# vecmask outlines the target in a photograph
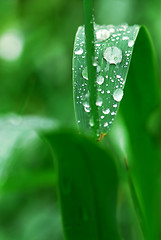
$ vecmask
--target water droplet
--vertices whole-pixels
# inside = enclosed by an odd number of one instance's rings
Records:
[[[109,32],[110,31],[112,33],[116,32],[115,31],[115,29],[114,28],[110,28]]]
[[[117,78],[121,78],[121,76],[120,75],[116,75]]]
[[[98,97],[96,102],[96,106],[100,106],[101,107],[103,102],[101,97]]]
[[[109,38],[111,34],[110,31],[109,31],[106,29],[99,29],[101,30],[97,30],[96,33],[96,39],[99,41],[104,41]]]
[[[97,59],[96,56],[93,60],[93,66],[97,66],[98,57]]]
[[[100,85],[102,85],[104,81],[104,77],[100,75],[97,77],[97,83]]]
[[[85,102],[83,103],[84,109],[86,112],[90,112],[90,106],[88,102]]]
[[[88,80],[88,71],[87,67],[85,67],[82,72],[82,75],[84,79]]]
[[[76,56],[77,55],[82,55],[83,53],[83,49],[81,48],[75,51]]]
[[[116,113],[115,112],[111,112],[111,115],[116,115]]]
[[[113,97],[115,101],[120,102],[122,100],[123,94],[123,90],[119,88],[115,90],[113,94]]]
[[[100,72],[101,70],[101,68],[98,64],[97,66],[97,72]]]
[[[107,127],[108,126],[108,122],[107,121],[104,125],[104,127]]]
[[[103,113],[107,115],[108,114],[110,113],[110,109],[108,107],[107,109],[102,111]]]
[[[117,106],[117,104],[114,104],[113,107],[116,108]]]
[[[128,36],[124,36],[123,35],[122,40],[128,40],[130,38]]]
[[[104,52],[104,59],[111,64],[116,64],[121,62],[122,60],[122,52],[119,48],[112,46],[113,47],[108,47]]]
[[[129,40],[128,45],[130,47],[132,47],[134,44],[134,40]]]
[[[84,106],[85,113],[86,112],[90,112],[90,107]]]
[[[89,124],[92,128],[94,125],[94,121],[92,117],[89,121]]]

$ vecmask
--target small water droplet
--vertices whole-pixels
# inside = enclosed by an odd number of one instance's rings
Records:
[[[82,55],[83,53],[83,49],[81,48],[75,51],[76,56],[77,55]]]
[[[111,64],[115,64],[116,66],[116,64],[121,62],[122,60],[122,51],[118,48],[113,46],[111,47],[106,48],[106,50],[104,52],[104,59]]]
[[[87,67],[85,67],[82,72],[82,75],[84,79],[88,80],[88,71]]]
[[[97,72],[100,72],[101,70],[101,68],[98,64],[97,66]]]
[[[129,40],[128,42],[128,46],[131,47],[134,45],[134,40]]]
[[[104,125],[104,127],[107,127],[108,126],[108,122],[107,121]]]
[[[123,94],[123,90],[119,88],[115,90],[113,94],[113,97],[115,101],[120,102],[122,100]]]
[[[93,66],[95,66],[96,68],[97,64],[98,58],[97,60],[96,56],[93,60]]]
[[[114,28],[110,28],[109,32],[110,31],[112,33],[116,32],[115,31],[115,29]]]
[[[114,104],[113,107],[116,108],[117,106],[117,104]]]
[[[120,75],[116,75],[117,78],[121,78],[121,76]]]
[[[85,113],[86,112],[90,112],[90,107],[84,106]]]
[[[102,85],[104,81],[104,77],[100,75],[97,77],[97,83],[100,85]]]
[[[110,109],[108,107],[107,109],[102,111],[103,113],[107,115],[108,114],[110,113]]]
[[[100,106],[101,107],[103,102],[101,97],[97,97],[96,106]]]
[[[123,35],[122,40],[128,40],[130,38],[128,36],[124,36]]]
[[[85,102],[83,103],[84,109],[86,112],[90,112],[90,106],[88,102]]]
[[[94,125],[94,121],[92,117],[89,121],[89,124],[92,128]]]
[[[99,41],[104,41],[109,38],[111,34],[110,31],[109,31],[106,29],[100,29],[96,31],[96,39]]]
[[[116,115],[116,113],[115,112],[111,112],[111,115]]]

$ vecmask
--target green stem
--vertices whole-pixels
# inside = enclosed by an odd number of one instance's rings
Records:
[[[94,30],[93,11],[93,0],[83,0],[84,13],[85,25],[86,46],[87,62],[88,74],[89,88],[89,92],[90,94],[89,99],[91,111],[90,113],[91,115],[90,117],[94,120],[94,124],[93,129],[95,136],[97,135],[97,130],[99,126],[98,115],[98,110],[96,104],[97,95],[96,76],[96,68],[97,67],[93,66],[93,61],[95,57],[94,35]]]

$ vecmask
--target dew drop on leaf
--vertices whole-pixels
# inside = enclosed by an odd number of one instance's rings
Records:
[[[83,53],[83,49],[81,48],[75,51],[76,56],[77,55],[82,55]]]
[[[123,35],[122,40],[128,40],[130,38],[128,36],[124,36]]]
[[[88,80],[88,71],[87,67],[85,67],[82,72],[82,75],[84,79]]]
[[[108,122],[107,121],[104,125],[104,127],[107,127],[108,126]]]
[[[115,90],[113,94],[113,99],[118,102],[120,102],[122,100],[123,94],[123,90],[119,88]]]
[[[89,124],[92,128],[94,125],[94,121],[92,117],[89,121]]]
[[[112,46],[112,47],[105,48],[107,49],[104,51],[104,59],[111,64],[115,64],[116,66],[116,64],[121,62],[122,60],[122,51],[117,47]]]
[[[110,31],[109,31],[106,29],[99,29],[101,30],[97,30],[96,33],[96,39],[99,41],[104,41],[109,38],[111,34]]]
[[[102,98],[100,97],[98,97],[96,102],[96,106],[100,106],[101,107],[103,103]]]
[[[134,40],[129,40],[128,42],[128,46],[131,47],[134,45]]]
[[[102,85],[104,81],[104,77],[100,75],[97,77],[97,83],[100,85]]]
[[[107,115],[108,114],[110,113],[110,109],[108,107],[107,109],[102,111],[103,113]]]

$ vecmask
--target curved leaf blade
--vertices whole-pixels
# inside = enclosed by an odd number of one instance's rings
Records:
[[[153,137],[148,129],[148,122],[151,115],[159,104],[159,96],[158,92],[159,86],[156,72],[156,67],[154,51],[151,39],[145,27],[142,27],[139,32],[138,38],[134,47],[133,56],[130,66],[127,82],[125,88],[125,97],[120,105],[120,109],[127,128],[131,147],[131,153],[128,157],[129,165],[129,173],[132,178],[133,184],[143,213],[144,219],[143,218],[145,239],[149,240],[158,239],[159,226],[158,225],[158,204],[159,196],[158,198],[159,189],[158,185],[159,181],[159,164],[160,160],[157,153],[157,149]]]
[[[136,25],[132,26],[125,25],[115,26],[103,26],[95,25],[95,59],[93,60],[93,64],[97,70],[97,98],[96,105],[98,109],[97,114],[98,114],[97,118],[99,119],[99,127],[97,130],[98,138],[103,134],[108,133],[114,120],[118,110],[120,102],[123,96],[123,91],[127,76],[132,55],[134,44],[138,34],[140,27]],[[73,77],[75,109],[77,120],[81,128],[90,131],[93,127],[95,123],[91,117],[89,99],[90,92],[89,90],[90,88],[88,78],[88,73],[86,56],[85,41],[85,36],[84,27],[79,27],[76,36],[74,48],[73,67]]]
[[[58,181],[59,187],[59,192],[62,215],[65,235],[67,240],[106,240],[108,239],[119,240],[120,238],[118,231],[116,220],[116,209],[117,193],[118,181],[116,168],[113,160],[110,155],[97,144],[84,137],[74,133],[63,132],[51,133],[45,135],[52,146],[57,156]]]

